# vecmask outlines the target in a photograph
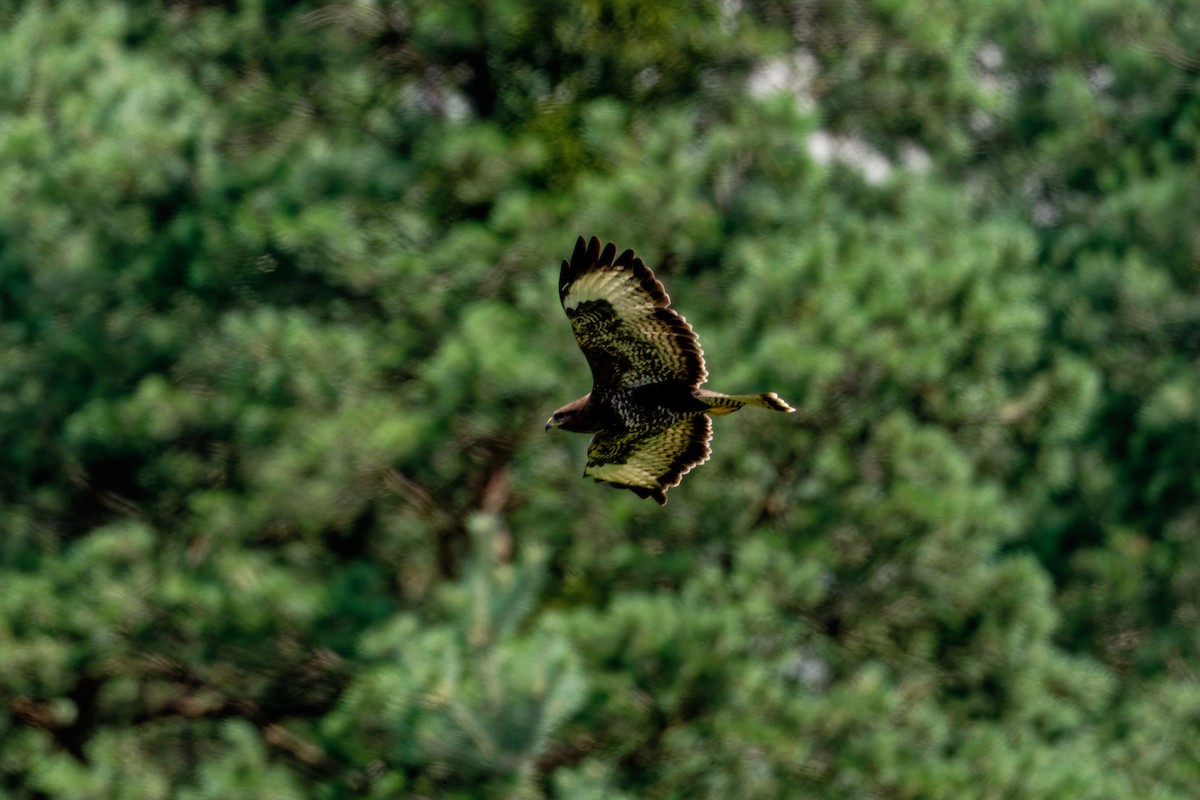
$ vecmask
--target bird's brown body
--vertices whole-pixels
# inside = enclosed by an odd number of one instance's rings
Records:
[[[666,427],[680,420],[710,411],[710,407],[697,398],[694,388],[678,382],[666,382],[620,389],[613,391],[591,392],[556,411],[551,420],[561,415],[561,423],[549,426],[582,433],[637,429],[651,430]]]
[[[747,404],[787,412],[794,410],[774,394],[726,395],[699,388],[708,376],[697,336],[681,316],[669,307],[670,299],[649,268],[628,249],[619,256],[611,243],[602,250],[595,236],[587,244],[580,236],[570,262],[564,260],[560,274],[560,299],[593,373],[593,391],[555,411],[545,427],[595,434],[589,448],[585,475],[666,504],[666,490],[678,484],[685,472],[708,459],[711,430],[708,415],[732,413]]]

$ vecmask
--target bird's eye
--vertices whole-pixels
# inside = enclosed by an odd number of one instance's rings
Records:
[[[564,418],[566,416],[565,412],[559,412],[553,414],[553,418],[556,420],[560,420]]]

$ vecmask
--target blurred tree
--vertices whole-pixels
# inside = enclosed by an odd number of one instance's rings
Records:
[[[144,5],[70,2],[0,4],[0,795],[18,798],[425,797],[1192,797],[1197,780],[1198,535],[1200,301],[1197,169],[1200,15],[1191,3],[1013,0],[917,6],[889,2],[379,2]],[[703,334],[708,360],[732,389],[772,385],[801,408],[795,419],[723,419],[712,464],[695,474],[665,512],[577,478],[582,441],[537,438],[554,397],[586,389],[588,373],[553,296],[558,261],[581,232],[638,248]]]

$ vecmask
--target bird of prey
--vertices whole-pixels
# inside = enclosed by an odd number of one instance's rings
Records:
[[[584,476],[665,504],[667,490],[679,484],[684,474],[710,457],[711,415],[729,414],[748,404],[787,413],[795,410],[773,392],[745,395],[728,395],[700,388],[708,377],[698,337],[684,318],[669,307],[670,299],[661,283],[631,249],[617,255],[614,243],[602,247],[596,236],[588,242],[579,237],[570,261],[563,260],[559,281],[560,301],[572,325],[574,335],[591,368],[593,383],[591,392],[553,412],[545,427],[592,434]]]

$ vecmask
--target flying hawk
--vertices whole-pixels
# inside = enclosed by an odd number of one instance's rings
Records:
[[[588,242],[579,237],[570,261],[563,261],[559,281],[560,300],[593,374],[593,391],[555,411],[545,427],[592,434],[584,475],[665,504],[667,490],[679,484],[684,474],[710,457],[711,415],[729,414],[748,404],[787,413],[795,410],[774,393],[727,395],[699,388],[708,378],[698,337],[682,316],[672,309],[663,285],[631,249],[617,255],[614,243],[603,247],[595,236]]]

